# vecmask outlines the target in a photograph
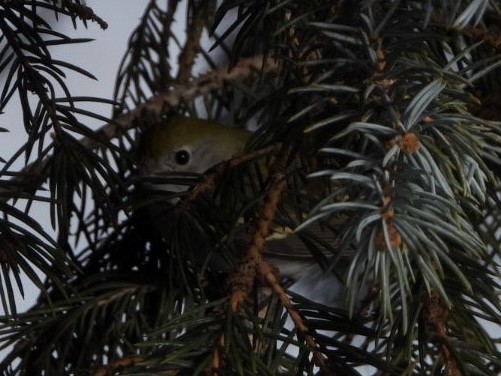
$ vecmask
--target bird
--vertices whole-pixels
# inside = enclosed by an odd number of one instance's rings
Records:
[[[142,138],[139,150],[139,162],[141,173],[152,178],[181,173],[203,174],[211,168],[244,152],[254,134],[246,129],[226,125],[210,120],[178,115],[151,128]],[[280,277],[289,282],[291,290],[317,302],[334,307],[345,307],[345,288],[341,276],[347,267],[344,259],[317,250],[314,256],[307,245],[315,242],[310,239],[317,239],[326,244],[335,242],[333,234],[319,225],[298,233],[284,225],[276,225],[264,248],[264,258],[278,269]],[[161,179],[147,184],[150,191],[173,192],[169,201],[173,206],[190,187],[185,184],[180,184],[176,181],[165,181]],[[215,256],[210,263],[211,267],[227,271],[231,266]],[[239,248],[245,247],[248,237],[239,235],[235,236]],[[329,260],[337,259],[336,267],[328,267]],[[258,164],[259,170],[266,170],[264,163]],[[319,265],[319,259],[324,259],[324,265]],[[251,174],[247,178],[252,180],[256,176]]]

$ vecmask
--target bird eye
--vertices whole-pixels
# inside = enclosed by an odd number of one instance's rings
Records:
[[[190,158],[190,153],[186,150],[180,150],[175,153],[175,160],[178,165],[185,165],[189,162]]]

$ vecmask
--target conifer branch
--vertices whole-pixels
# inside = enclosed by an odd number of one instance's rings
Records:
[[[267,193],[264,205],[260,214],[256,229],[252,235],[251,242],[246,252],[246,256],[230,280],[231,296],[230,294],[229,307],[231,312],[237,312],[240,308],[243,302],[247,299],[248,295],[252,289],[257,273],[261,270],[261,264],[265,262],[262,257],[263,251],[283,191],[286,185],[286,181],[284,176],[279,176],[274,179]],[[259,277],[266,277],[260,273]],[[266,267],[263,270],[269,271]]]
[[[235,313],[239,311],[243,303],[247,298],[254,284],[257,274],[260,269],[263,262],[262,254],[271,225],[280,201],[281,196],[286,184],[285,176],[277,176],[271,184],[266,196],[265,202],[258,221],[257,227],[252,236],[250,244],[246,252],[246,255],[229,280],[228,285],[231,290],[229,299],[228,308],[231,313]],[[224,334],[222,334],[215,345],[210,365],[206,373],[216,376],[223,362],[221,351],[224,345]]]
[[[177,205],[177,209],[182,210],[186,210],[192,202],[196,200],[199,196],[213,187],[220,178],[226,174],[229,170],[245,163],[267,155],[278,149],[279,145],[271,145],[269,146],[238,155],[227,161],[221,162],[209,169],[204,175],[202,180],[197,184],[193,188]]]
[[[77,17],[84,21],[89,20],[97,23],[103,30],[107,30],[108,24],[103,19],[96,15],[92,9],[88,6],[84,5],[85,4],[76,3],[70,0],[62,0],[62,6],[68,10],[72,17]]]
[[[320,367],[324,367],[326,359],[319,349],[314,337],[308,333],[309,330],[307,325],[300,313],[292,304],[290,298],[280,283],[276,276],[276,273],[274,269],[269,263],[262,259],[257,266],[258,275],[265,280],[287,311],[290,317],[293,322],[298,334],[298,337],[303,339],[310,350],[312,351],[315,364]]]
[[[430,327],[432,331],[434,340],[439,348],[441,354],[446,368],[447,376],[461,376],[463,375],[458,364],[458,361],[448,347],[448,332],[447,323],[450,311],[445,304],[441,301],[440,296],[436,292],[432,291],[426,300],[422,313],[422,318]]]
[[[178,74],[175,81],[180,84],[188,82],[192,75],[192,68],[199,52],[201,43],[200,40],[203,30],[207,28],[208,23],[213,18],[213,8],[214,6],[213,1],[203,1],[194,11],[193,20],[188,29],[186,42],[178,58]]]
[[[5,47],[0,54],[0,68],[7,82],[0,96],[1,109],[19,94],[28,139],[4,167],[1,200],[23,199],[5,206],[0,236],[14,235],[18,243],[0,249],[3,282],[2,303],[6,307],[14,305],[22,271],[36,282],[34,264],[47,277],[39,300],[26,315],[5,316],[0,329],[3,348],[12,347],[0,366],[5,372],[31,374],[87,373],[102,376],[126,372],[148,374],[206,373],[305,374],[320,366],[322,374],[355,374],[361,365],[373,366],[373,373],[422,375],[439,372],[453,376],[471,374],[499,375],[501,360],[498,337],[482,323],[499,327],[499,226],[498,199],[501,132],[499,105],[501,80],[499,61],[501,8],[492,2],[355,2],[291,0],[267,8],[255,1],[171,1],[165,6],[150,0],[132,36],[118,73],[114,101],[90,98],[93,102],[117,106],[112,121],[74,104],[80,101],[64,83],[66,68],[94,77],[77,66],[51,57],[51,46],[85,42],[52,29],[47,10],[105,27],[106,23],[80,1],[1,1],[0,10]],[[273,145],[236,156],[208,170],[173,209],[193,212],[171,214],[170,194],[122,196],[130,192],[112,189],[121,186],[136,166],[121,158],[129,156],[129,131],[188,109],[200,110],[204,113],[256,120],[260,137]],[[299,221],[297,257],[319,262],[347,283],[334,292],[337,306],[326,308],[311,289],[304,297],[285,290],[278,272],[261,251],[273,251],[268,235],[270,223],[291,227]],[[52,246],[52,237],[43,233],[44,241],[38,241],[39,221],[31,218],[31,205],[45,181],[52,220],[61,234]],[[236,64],[225,67],[211,60],[203,37],[205,30],[218,30],[217,43]],[[254,316],[252,295],[258,284],[273,296],[264,318]],[[66,262],[55,243],[75,253],[86,240],[85,249],[75,260],[83,275],[64,275]],[[241,216],[257,218],[247,247],[240,247]],[[286,179],[273,169],[284,150],[295,169],[287,172],[287,195],[282,195]],[[236,252],[245,252],[225,291],[220,280]],[[154,291],[116,291],[117,284],[131,280],[156,287]],[[188,27],[182,43],[174,31],[179,14],[184,11]],[[194,78],[193,66],[202,57],[212,70]],[[23,157],[38,161],[19,172],[10,168]],[[94,132],[81,118],[100,119],[106,124]],[[274,164],[261,171],[261,156],[270,156]],[[328,231],[317,234],[310,225],[315,222]],[[119,219],[115,203],[131,217]],[[312,274],[300,282],[324,282]],[[248,172],[241,183],[228,178]],[[187,183],[182,172],[170,181]],[[282,322],[291,318],[294,328],[282,328]],[[62,99],[53,96],[58,86],[65,94]],[[309,176],[318,176],[313,186],[304,181]],[[179,47],[180,53],[173,57],[171,45]],[[259,188],[267,177],[266,191]],[[20,212],[26,198],[27,210]]]
[[[124,132],[137,126],[138,120],[145,114],[152,116],[159,116],[170,109],[174,109],[184,102],[189,102],[200,96],[206,95],[212,91],[222,88],[226,84],[232,82],[240,82],[255,74],[271,74],[276,72],[279,64],[275,58],[258,55],[251,58],[243,59],[231,68],[226,67],[212,71],[202,75],[190,82],[176,85],[170,89],[152,98],[128,113],[117,116],[114,120],[98,129],[92,137],[83,137],[80,142],[85,147],[93,149],[113,139]],[[48,162],[47,158],[30,163],[20,171],[8,184],[17,190],[30,191],[35,191],[44,180],[43,173]],[[30,182],[36,185],[29,185]]]
[[[144,361],[146,358],[143,356],[135,355],[133,356],[125,357],[111,362],[104,366],[96,368],[93,373],[93,376],[111,376],[122,370],[126,369]],[[166,373],[169,375],[173,375],[176,373]]]
[[[187,83],[175,85],[162,93],[151,98],[143,104],[129,112],[118,116],[111,122],[105,125],[96,131],[96,138],[105,140],[109,140],[126,131],[137,126],[137,121],[146,114],[150,116],[159,116],[167,112],[168,110],[177,108],[182,103],[192,101],[198,97],[206,95],[213,91],[221,88],[228,83],[235,82],[241,82],[255,74],[263,74],[263,75],[276,73],[278,66],[278,61],[273,57],[264,57],[260,54],[253,57],[242,59],[234,66],[230,67],[225,67],[211,71],[198,77]],[[97,146],[96,140],[88,138],[82,138],[82,144],[87,147],[92,148]]]
[[[273,181],[267,193],[266,199],[258,221],[257,227],[253,235],[245,257],[229,281],[231,291],[228,305],[230,312],[235,313],[239,311],[242,305],[249,295],[257,278],[266,282],[288,313],[291,318],[298,333],[298,337],[303,339],[313,354],[315,364],[320,367],[325,366],[325,356],[320,352],[313,336],[308,333],[308,327],[299,312],[293,305],[288,295],[277,278],[277,270],[264,259],[262,255],[273,220],[287,182],[284,175],[278,174],[272,177]],[[220,367],[223,362],[221,351],[224,345],[224,335],[220,335],[214,350],[210,370],[210,375],[217,375]]]

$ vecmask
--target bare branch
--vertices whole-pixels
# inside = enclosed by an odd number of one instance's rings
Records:
[[[204,28],[207,28],[208,23],[212,17],[214,6],[214,1],[205,1],[201,3],[199,8],[195,10],[192,23],[188,25],[187,38],[185,45],[178,58],[178,64],[179,68],[176,80],[179,83],[186,83],[192,76],[192,68],[200,49],[200,40]]]

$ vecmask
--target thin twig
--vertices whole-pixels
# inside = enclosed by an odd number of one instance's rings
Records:
[[[113,361],[106,365],[96,368],[93,373],[93,376],[110,376],[114,375],[119,371],[129,367],[131,367],[145,360],[146,359],[144,356],[135,355],[126,357]]]
[[[64,0],[62,3],[63,7],[68,10],[72,17],[77,17],[84,21],[89,20],[95,22],[104,30],[108,29],[108,24],[101,18],[95,14],[92,8],[82,4],[76,3],[70,0]]]
[[[458,361],[448,347],[447,323],[450,311],[448,307],[444,304],[439,296],[436,292],[432,291],[425,303],[421,316],[431,328],[435,340],[437,344],[445,366],[446,368],[446,374],[449,376],[462,376],[462,373],[458,364]]]
[[[198,77],[187,83],[174,85],[164,92],[157,95],[146,101],[128,113],[119,115],[110,123],[105,125],[96,131],[96,137],[90,138],[83,138],[81,142],[85,146],[91,148],[98,146],[96,139],[110,140],[117,136],[120,132],[124,132],[137,126],[137,121],[145,112],[151,116],[159,116],[165,113],[170,109],[174,109],[184,102],[189,102],[200,96],[206,95],[212,91],[219,89],[229,82],[240,82],[256,73],[267,74],[276,72],[278,68],[278,61],[272,57],[263,57],[261,54],[253,57],[240,60],[235,66],[230,68],[226,67],[211,71]]]
[[[297,309],[293,306],[289,297],[277,278],[273,267],[263,259],[261,259],[257,267],[257,273],[264,279],[283,305],[293,322],[299,337],[303,337],[306,344],[312,352],[315,365],[322,367],[325,365],[326,358],[319,350],[314,338],[308,333],[308,327]]]
[[[232,312],[238,312],[242,304],[247,298],[252,289],[258,268],[262,261],[262,252],[283,191],[286,185],[286,181],[284,175],[277,175],[273,181],[268,191],[264,205],[260,215],[257,227],[253,235],[245,257],[233,275],[229,279],[229,284],[231,291],[229,301],[229,310]],[[221,366],[223,362],[221,350],[224,340],[224,334],[222,334],[215,345],[210,365],[205,372],[210,375],[218,375]]]
[[[276,177],[267,193],[266,199],[258,221],[257,227],[252,236],[251,242],[246,252],[246,256],[231,279],[231,284],[232,294],[231,292],[229,307],[232,312],[237,312],[252,289],[256,274],[260,270],[260,266],[263,262],[262,255],[267,238],[270,232],[270,229],[278,207],[282,193],[286,185],[286,181],[284,176],[281,175]]]
[[[194,65],[195,59],[199,52],[200,48],[200,41],[204,27],[206,28],[213,15],[214,9],[214,1],[205,1],[200,3],[199,7],[194,10],[193,21],[188,24],[187,37],[186,42],[178,58],[178,74],[176,78],[176,83],[186,83],[192,76],[192,69]]]
[[[94,136],[81,138],[80,142],[85,148],[94,149],[137,125],[137,120],[145,113],[155,116],[159,116],[166,111],[177,107],[183,102],[188,102],[200,96],[205,95],[214,90],[222,88],[226,83],[234,81],[241,81],[257,73],[266,74],[276,72],[278,65],[277,60],[271,57],[264,58],[261,54],[253,57],[244,59],[231,68],[226,67],[206,73],[188,83],[175,85],[168,90],[153,97],[130,112],[117,116],[114,120],[95,131]],[[14,187],[24,186],[30,182],[37,182],[36,186],[44,181],[42,174],[50,158],[44,158],[27,165],[11,180],[10,185]],[[39,187],[29,186],[23,190],[35,190]]]
[[[319,350],[314,338],[308,332],[308,327],[297,309],[293,306],[289,297],[280,283],[275,268],[262,257],[265,244],[283,192],[286,186],[286,180],[284,175],[278,174],[274,178],[270,188],[267,193],[266,200],[260,215],[257,227],[253,235],[245,257],[230,280],[231,293],[229,299],[229,310],[234,313],[239,311],[243,303],[247,299],[257,277],[263,279],[269,286],[278,298],[290,316],[300,337],[312,351],[315,364],[321,367],[325,365],[325,357]],[[224,341],[224,333],[219,338],[213,352],[211,364],[207,371],[208,375],[217,375],[223,361],[221,351]]]
[[[200,195],[212,188],[219,179],[226,174],[229,170],[247,162],[270,154],[277,149],[281,145],[277,144],[238,155],[227,161],[220,162],[208,170],[204,175],[202,180],[196,184],[192,190],[177,204],[177,208],[181,210],[186,210],[192,202],[196,200]]]

